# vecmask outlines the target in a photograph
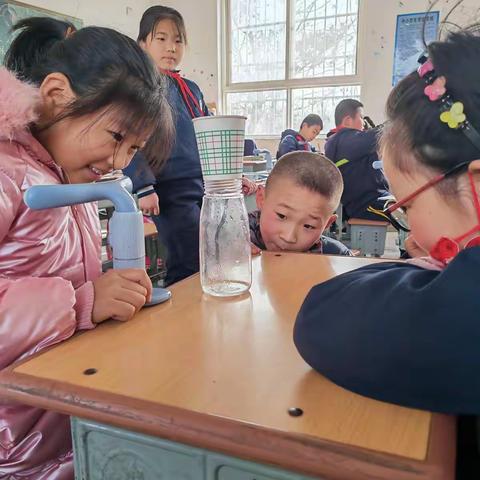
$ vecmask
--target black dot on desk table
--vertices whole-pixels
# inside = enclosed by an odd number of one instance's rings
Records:
[[[276,257],[280,257],[283,255],[279,254],[275,254]]]
[[[297,417],[302,416],[304,412],[303,411],[301,408],[296,407],[292,407],[288,409],[288,414],[293,417]]]
[[[85,370],[84,370],[83,374],[86,375],[93,375],[97,373],[97,369],[93,368],[89,368]]]

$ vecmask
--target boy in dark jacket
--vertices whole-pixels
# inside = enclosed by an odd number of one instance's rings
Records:
[[[383,210],[385,201],[382,197],[391,196],[388,184],[383,172],[377,153],[377,142],[378,128],[364,130],[363,104],[356,99],[345,99],[338,104],[335,111],[335,118],[336,128],[330,132],[325,147],[325,155],[339,168],[343,178],[344,190],[341,201],[345,211],[345,215],[349,218],[358,218],[372,220],[386,220],[369,209]]]
[[[292,129],[288,129],[282,132],[279,147],[276,158],[278,159],[287,153],[295,151],[302,151],[315,152],[315,148],[309,142],[313,141],[319,134],[323,128],[323,122],[320,116],[315,114],[309,114],[304,119],[301,124],[300,130],[297,132]]]
[[[277,163],[270,174],[265,187],[259,187],[257,191],[257,204],[260,209],[249,214],[251,242],[260,249],[272,251],[288,251],[347,255],[351,255],[350,250],[338,241],[321,235],[336,219],[334,212],[338,206],[343,187],[341,175],[336,167],[322,155],[309,152],[292,152],[282,157]]]

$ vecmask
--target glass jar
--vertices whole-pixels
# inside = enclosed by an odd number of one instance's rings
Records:
[[[248,216],[241,188],[241,179],[229,179],[227,180],[205,180],[205,192],[200,217],[200,275],[203,291],[211,295],[224,297],[239,295],[248,291],[252,283],[250,237]]]

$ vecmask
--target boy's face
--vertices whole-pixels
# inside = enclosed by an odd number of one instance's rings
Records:
[[[362,131],[364,130],[364,111],[362,107],[359,107],[353,117],[349,116],[345,117],[343,124],[345,127],[354,129]]]
[[[289,251],[304,252],[309,250],[314,244],[318,242],[323,231],[335,221],[336,215],[331,215],[329,203],[325,197],[304,187],[300,186],[288,178],[277,178],[268,186],[268,192],[261,186],[257,192],[257,206],[261,210],[260,223],[260,229],[263,240],[268,251]]]
[[[321,126],[319,125],[314,125],[308,126],[307,124],[303,124],[299,133],[303,136],[307,142],[311,142],[312,141],[318,136],[321,131]]]

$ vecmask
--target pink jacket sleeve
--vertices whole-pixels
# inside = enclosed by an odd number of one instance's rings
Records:
[[[77,328],[76,312],[75,308],[76,300],[75,291],[70,283],[58,277],[50,278],[38,278],[30,277],[16,280],[0,279],[0,369],[25,356],[30,355],[72,336]],[[82,287],[88,287],[89,282]]]
[[[0,369],[23,357],[68,338],[78,329],[93,328],[91,318],[94,296],[93,283],[87,282],[75,291],[71,282],[61,278],[29,277],[15,279],[0,277]],[[0,163],[0,244],[11,229],[22,198],[22,192],[19,186],[24,173],[18,167],[6,170]]]

